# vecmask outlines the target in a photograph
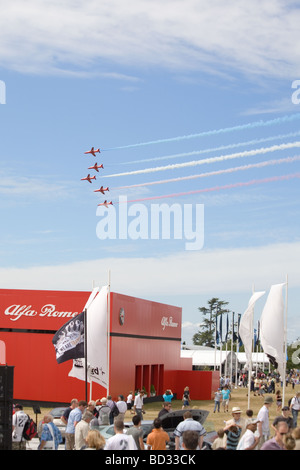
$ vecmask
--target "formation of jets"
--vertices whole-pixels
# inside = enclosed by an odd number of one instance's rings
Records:
[[[90,150],[83,153],[87,154],[91,154],[96,157],[96,153],[101,153],[99,148],[97,149],[96,150],[93,146]],[[88,169],[97,171],[98,173],[100,168],[104,169],[103,164],[98,165],[96,162],[93,166],[88,167]],[[96,180],[96,176],[91,176],[90,173],[85,178],[81,178],[81,181],[87,181],[92,184],[92,180]],[[106,191],[110,191],[108,187],[104,188],[102,185],[99,189],[93,191],[96,192],[100,192],[104,195]],[[113,205],[112,201],[109,201],[109,203],[106,199],[103,203],[97,205],[99,206],[103,205],[108,208],[108,205]]]

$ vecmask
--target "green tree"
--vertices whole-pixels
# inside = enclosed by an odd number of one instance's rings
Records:
[[[229,303],[218,298],[214,297],[207,301],[208,307],[198,307],[198,310],[201,312],[203,319],[200,325],[200,330],[196,333],[194,335],[192,339],[194,345],[200,345],[205,346],[214,347],[215,341],[215,326],[218,316],[229,311],[224,308]]]

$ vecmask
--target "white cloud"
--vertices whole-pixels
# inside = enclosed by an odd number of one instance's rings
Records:
[[[107,73],[108,63],[139,66],[167,67],[174,70],[194,69],[215,73],[230,74],[233,69],[245,74],[281,77],[291,76],[291,80],[299,75],[300,53],[298,42],[300,11],[295,2],[282,0],[241,2],[214,0],[208,2],[173,0],[129,0],[125,3],[121,0],[61,0],[27,1],[16,0],[2,4],[0,23],[0,57],[2,66],[23,72],[40,73],[72,72],[86,70],[94,72],[96,63],[98,73]]]
[[[71,263],[66,265],[50,266],[35,266],[27,268],[0,268],[1,288],[10,288],[53,289],[72,290],[90,290],[94,280],[96,284],[103,285],[107,283],[109,270],[111,274],[111,286],[113,291],[150,299],[157,296],[200,295],[221,295],[234,292],[250,292],[254,282],[256,289],[266,289],[274,283],[284,282],[287,274],[290,287],[300,287],[299,265],[300,255],[300,242],[288,244],[278,244],[254,248],[190,252],[183,252],[173,255],[157,258],[125,258],[115,257]]]

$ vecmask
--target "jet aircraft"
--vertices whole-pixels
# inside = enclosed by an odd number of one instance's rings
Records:
[[[107,201],[106,199],[104,202],[105,203],[98,204],[98,206],[100,206],[105,205],[103,206],[108,207],[108,205],[113,205],[112,201],[108,202]]]
[[[98,172],[99,172],[99,168],[103,168],[101,169],[105,168],[103,166],[103,164],[99,165],[98,166],[96,162],[94,166],[87,167],[89,168],[87,169],[92,169]]]
[[[92,183],[91,179],[92,181],[93,179],[96,180],[96,176],[92,176],[92,178],[89,173],[88,176],[84,178],[80,179],[82,180],[86,180],[90,183]]]
[[[109,191],[109,188],[108,187],[104,188],[102,185],[99,189],[93,191],[96,192],[101,192],[103,195],[105,191]]]
[[[98,149],[94,149],[94,147],[92,147],[90,151],[83,152],[86,154],[93,154],[91,155],[96,156],[95,153],[101,153],[99,147]]]

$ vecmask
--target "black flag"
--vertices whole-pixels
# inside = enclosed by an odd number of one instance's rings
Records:
[[[83,312],[70,320],[59,329],[55,334],[52,340],[55,349],[56,355],[56,359],[59,364],[71,359],[84,358],[84,325],[85,321],[84,316],[84,312]]]

